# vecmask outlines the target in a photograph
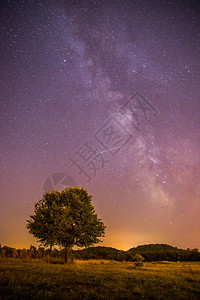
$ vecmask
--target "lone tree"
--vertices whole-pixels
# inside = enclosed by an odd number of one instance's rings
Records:
[[[105,227],[102,221],[98,218],[94,208],[91,202],[92,200],[92,196],[88,194],[87,190],[81,189],[77,187],[74,188],[70,187],[61,192],[55,191],[45,193],[40,201],[35,204],[35,215],[31,216],[28,221],[27,227],[30,233],[34,235],[45,247],[50,245],[50,251],[54,245],[58,245],[64,248],[65,252],[65,263],[70,261],[70,254],[73,246],[87,247],[101,241],[99,238],[105,235]]]

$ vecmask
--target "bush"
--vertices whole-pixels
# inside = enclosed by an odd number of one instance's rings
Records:
[[[143,266],[143,263],[144,259],[140,254],[136,254],[134,258],[135,264],[135,266]]]

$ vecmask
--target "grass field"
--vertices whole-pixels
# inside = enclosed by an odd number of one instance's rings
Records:
[[[82,261],[76,261],[72,264],[67,265],[55,264],[48,264],[41,261],[4,260],[0,262],[0,299],[200,299],[200,262],[182,262],[178,263],[168,262],[144,263],[143,267],[135,267],[134,263],[128,262],[102,261],[98,260]]]

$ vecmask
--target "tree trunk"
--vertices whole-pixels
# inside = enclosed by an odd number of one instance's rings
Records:
[[[70,247],[66,247],[65,250],[65,264],[68,263],[72,262],[71,261],[71,248]]]
[[[49,262],[51,265],[52,259],[52,244],[50,244],[50,251]]]

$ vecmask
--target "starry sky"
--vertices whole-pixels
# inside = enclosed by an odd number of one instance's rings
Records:
[[[107,227],[103,245],[125,250],[138,245],[153,243],[164,243],[183,248],[200,248],[200,81],[200,5],[199,1],[137,0],[82,0],[25,0],[9,0],[0,2],[0,187],[0,244],[16,247],[28,247],[32,244],[38,246],[36,239],[31,236],[26,228],[26,221],[33,212],[34,204],[41,198],[44,191],[54,189],[61,190],[69,186],[84,186],[93,197],[93,204],[99,217],[102,218]]]

